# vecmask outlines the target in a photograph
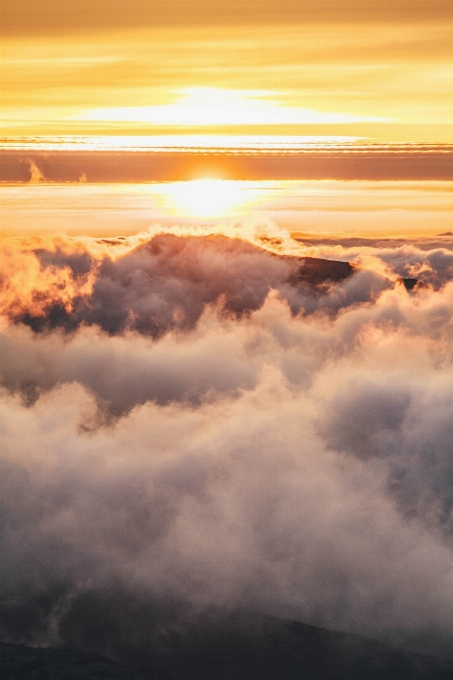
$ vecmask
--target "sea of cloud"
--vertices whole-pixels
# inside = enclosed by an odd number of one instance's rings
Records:
[[[208,611],[254,610],[375,635],[389,629],[426,630],[453,636],[453,252],[439,246],[427,249],[414,244],[355,245],[301,244],[263,234],[202,235],[180,228],[124,240],[100,241],[85,239],[6,241],[3,247],[0,350],[1,404],[0,637],[16,643],[94,645],[108,652],[113,640],[147,641]],[[330,267],[305,257],[354,262],[354,267]],[[416,277],[420,282],[409,292],[399,278]]]

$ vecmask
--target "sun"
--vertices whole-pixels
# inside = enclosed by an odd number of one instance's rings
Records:
[[[188,181],[170,183],[159,188],[164,206],[174,215],[179,217],[202,218],[214,218],[227,217],[243,207],[248,206],[256,199],[257,190],[251,182],[207,178]]]

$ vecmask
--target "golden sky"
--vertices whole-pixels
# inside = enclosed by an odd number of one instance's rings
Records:
[[[453,100],[451,31],[453,23],[453,3],[442,0],[318,0],[314,1],[182,0],[2,0],[2,126],[4,135],[77,134],[152,134],[222,132],[238,134],[299,134],[352,135],[399,141],[453,142],[452,124]]]

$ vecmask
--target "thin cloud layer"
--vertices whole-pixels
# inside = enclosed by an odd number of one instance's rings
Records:
[[[444,20],[452,18],[451,5],[445,0],[434,0],[428,5],[420,0],[400,0],[393,2],[386,0],[378,6],[370,1],[349,0],[345,3],[334,0],[320,0],[315,4],[300,3],[296,0],[281,0],[278,7],[270,0],[262,0],[259,16],[255,8],[237,0],[233,0],[227,5],[217,0],[192,0],[189,4],[184,0],[172,0],[165,2],[161,0],[130,0],[127,7],[117,0],[93,0],[90,11],[72,0],[42,0],[39,7],[30,0],[21,0],[19,5],[12,0],[4,0],[4,31],[6,35],[49,35],[62,32],[67,33],[88,32],[108,30],[162,26],[213,25],[257,25],[271,23],[292,25],[296,22],[313,23],[329,23],[406,22],[409,13],[412,22]]]
[[[374,248],[373,259],[389,276],[364,269],[321,264],[287,252],[284,244],[273,244],[274,253],[236,238],[183,236],[167,233],[113,255],[116,246],[67,241],[10,248],[7,274],[27,266],[31,274],[25,293],[5,287],[0,373],[2,378],[2,490],[0,631],[3,639],[39,644],[91,644],[112,654],[112,645],[158,646],[199,618],[239,608],[293,617],[323,625],[377,634],[392,628],[436,631],[453,636],[452,446],[453,400],[452,334],[453,288],[446,250],[424,251],[416,247]],[[429,271],[425,284],[410,291],[396,279],[409,273]],[[355,247],[355,260],[371,258],[368,249]],[[102,637],[107,624],[112,634]]]

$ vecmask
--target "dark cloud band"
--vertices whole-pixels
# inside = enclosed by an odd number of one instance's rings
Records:
[[[9,183],[54,182],[126,183],[133,182],[190,180],[200,176],[210,176],[240,180],[326,179],[349,180],[453,180],[452,147],[423,145],[412,147],[397,146],[393,148],[376,146],[365,149],[355,149],[351,146],[322,151],[306,149],[300,152],[281,153],[251,152],[232,153],[227,151],[208,153],[202,150],[135,152],[72,152],[66,151],[52,152],[20,151],[4,150],[0,153],[0,181]]]

